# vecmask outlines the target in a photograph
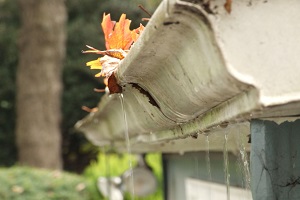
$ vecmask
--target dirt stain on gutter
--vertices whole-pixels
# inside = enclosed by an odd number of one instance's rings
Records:
[[[148,98],[148,102],[152,105],[156,107],[160,110],[160,108],[156,101],[155,100],[150,94],[150,93],[145,90],[137,84],[135,83],[129,83],[131,84],[133,88],[137,89],[140,93],[144,95]]]

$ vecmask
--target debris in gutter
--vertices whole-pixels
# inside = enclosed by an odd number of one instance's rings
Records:
[[[224,7],[228,14],[230,14],[232,10],[232,0],[226,0],[225,5],[224,3]]]
[[[96,60],[90,61],[85,64],[92,69],[101,70],[100,72],[94,76],[99,77],[104,77],[108,80],[106,85],[109,89],[109,94],[117,93],[121,93],[122,89],[117,83],[114,73],[117,69],[121,60],[125,58],[131,47],[134,42],[136,42],[140,35],[144,29],[144,27],[142,24],[137,28],[133,30],[130,30],[130,26],[131,20],[127,19],[125,14],[122,14],[118,22],[111,20],[110,15],[104,13],[103,18],[101,25],[104,33],[105,39],[105,45],[107,50],[102,51],[90,46],[86,45],[90,50],[82,51],[84,53],[91,53],[103,55],[103,57],[101,57]]]
[[[114,73],[112,73],[110,77],[108,79],[108,86],[110,94],[121,93],[122,93],[122,88],[117,82],[117,80]]]
[[[98,108],[97,107],[93,108],[90,108],[86,106],[83,106],[81,107],[82,109],[83,110],[90,113],[97,112],[98,110]]]

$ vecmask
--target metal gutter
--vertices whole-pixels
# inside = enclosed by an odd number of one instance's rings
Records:
[[[123,87],[124,106],[128,121],[128,128],[133,152],[161,151],[166,152],[199,150],[203,149],[198,140],[192,139],[198,135],[218,133],[222,130],[233,131],[234,127],[239,127],[237,133],[242,135],[245,141],[249,128],[247,121],[253,118],[272,118],[296,116],[300,114],[300,69],[298,57],[300,50],[300,25],[297,21],[300,17],[300,13],[295,9],[300,7],[300,2],[292,0],[287,3],[281,0],[271,2],[258,0],[246,1],[233,1],[231,14],[227,13],[223,6],[224,2],[210,0],[209,4],[204,1],[173,1],[163,1],[149,22],[144,32],[121,63],[115,74],[118,82]],[[91,114],[76,124],[77,128],[82,131],[95,144],[101,146],[112,145],[120,150],[124,150],[125,144],[124,136],[125,126],[120,94],[104,95],[99,104],[99,111]],[[239,128],[242,122],[244,128]],[[215,149],[221,148],[216,145]]]

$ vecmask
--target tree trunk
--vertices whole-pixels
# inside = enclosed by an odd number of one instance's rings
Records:
[[[61,76],[63,61],[65,54],[65,47],[66,33],[65,29],[66,15],[66,9],[64,4],[65,0],[19,0],[22,25],[20,34],[19,49],[19,64],[17,74],[17,122],[16,133],[20,164],[29,166],[53,169],[61,169],[62,165],[61,152],[61,135],[60,131],[61,115],[61,97],[62,83]]]

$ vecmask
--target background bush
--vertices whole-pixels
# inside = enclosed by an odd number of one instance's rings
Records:
[[[58,171],[54,171],[23,167],[0,168],[0,199],[3,200],[78,200],[99,200],[104,199],[98,191],[96,184],[98,177],[119,176],[129,169],[129,155],[110,154],[106,155],[101,152],[98,156],[98,161],[93,161],[90,166],[85,169],[84,176]],[[158,180],[158,188],[156,192],[148,197],[140,198],[134,197],[135,200],[163,200],[162,183],[162,179],[161,154],[148,154],[146,158],[147,163],[149,164]],[[136,156],[131,156],[133,168],[137,162]],[[125,199],[131,199],[128,195]]]
[[[57,171],[53,171],[37,169],[21,167],[13,167],[8,169],[6,168],[0,168],[0,199],[3,200],[93,200],[100,199],[100,195],[95,189],[92,183],[80,176],[68,173],[65,173]]]
[[[129,169],[129,164],[130,158],[132,161],[132,167],[135,167],[137,163],[137,159],[134,155],[130,156],[127,154],[109,154],[99,153],[97,161],[92,162],[89,167],[87,167],[83,175],[96,184],[98,177],[106,177],[119,176]],[[162,200],[163,198],[162,165],[162,161],[161,154],[155,153],[147,154],[146,159],[147,162],[152,169],[155,176],[156,176],[158,183],[157,191],[153,194],[146,197],[141,198],[135,197],[134,200]],[[131,200],[130,196],[126,194],[125,200]]]

